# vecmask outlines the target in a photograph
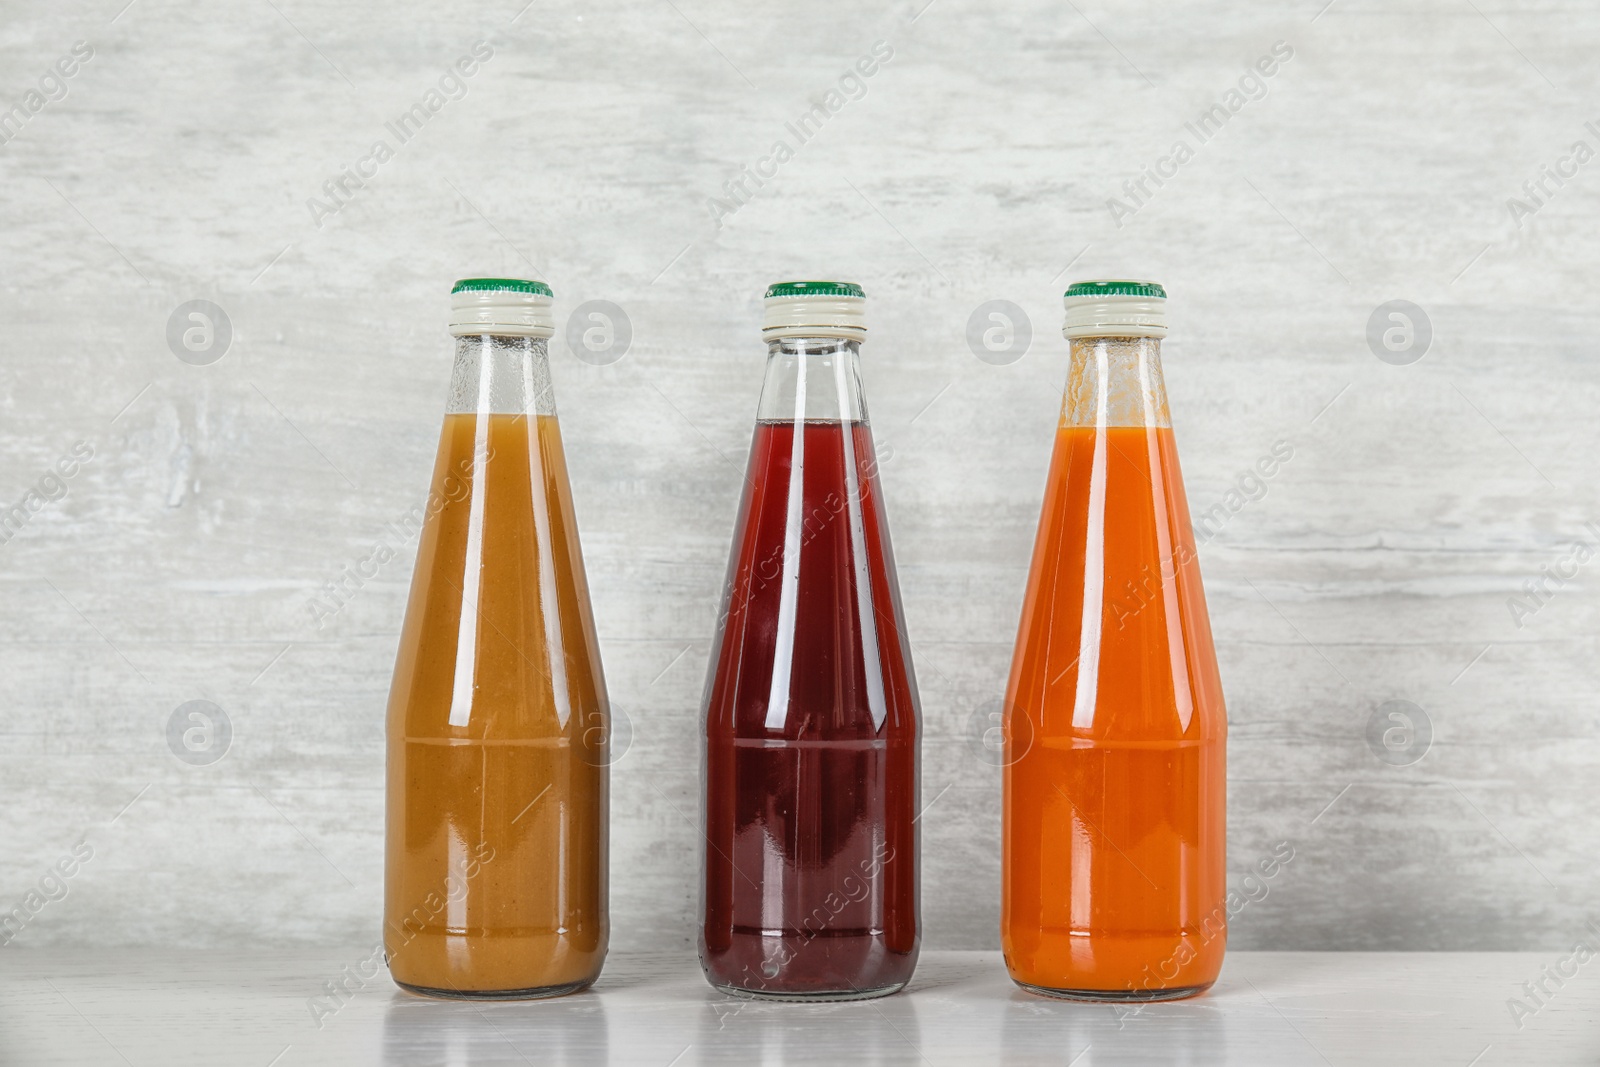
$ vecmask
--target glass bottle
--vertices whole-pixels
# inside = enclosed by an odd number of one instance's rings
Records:
[[[1160,340],[1165,334],[1165,291],[1153,282],[1076,282],[1065,293],[1070,369],[1021,620],[1005,711],[1002,942],[1010,976],[1025,988],[1049,995],[1092,1000],[1162,1000],[1194,995],[1211,986],[1220,969],[1226,940],[1225,797],[1225,709],[1161,369]]]
[[[918,954],[918,758],[920,711],[858,367],[859,345],[865,334],[862,290],[849,282],[792,282],[771,286],[764,301],[768,361],[705,696],[705,856],[700,957],[710,984],[730,994],[786,999],[845,1000],[893,994],[909,980]]]
[[[393,979],[416,993],[469,998],[534,998],[573,992],[590,984],[600,971],[607,945],[607,702],[550,378],[545,341],[553,334],[551,290],[541,282],[469,278],[453,289],[451,328],[457,351],[430,494],[420,512],[419,549],[389,700],[385,946]]]

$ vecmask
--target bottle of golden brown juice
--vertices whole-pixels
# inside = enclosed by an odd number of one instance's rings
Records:
[[[607,947],[607,738],[609,714],[551,385],[546,347],[553,330],[551,290],[543,283],[508,279],[467,279],[452,291],[451,333],[456,337],[455,364],[388,708],[387,825],[385,946],[392,977],[411,992],[462,998],[535,998],[579,991],[598,977]]]

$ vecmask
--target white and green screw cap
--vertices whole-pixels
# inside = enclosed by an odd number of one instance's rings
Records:
[[[834,337],[857,340],[865,338],[866,328],[864,315],[865,293],[856,283],[832,281],[791,281],[773,284],[766,290],[764,301],[763,336],[768,339],[788,337]]]
[[[450,333],[455,336],[493,335],[550,338],[554,334],[553,292],[544,282],[505,278],[469,278],[456,282],[451,293]]]
[[[1160,284],[1148,281],[1126,280],[1090,280],[1072,283],[1064,293],[1065,317],[1063,335],[1067,338],[1098,337],[1165,337],[1167,332],[1165,310],[1166,292]]]

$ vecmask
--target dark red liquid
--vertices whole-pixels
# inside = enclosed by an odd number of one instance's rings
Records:
[[[775,995],[849,996],[896,988],[910,978],[918,950],[917,810],[919,713],[869,427],[857,422],[848,438],[839,422],[804,422],[800,509],[793,512],[789,496],[796,427],[790,422],[760,422],[756,431],[706,698],[706,860],[701,960],[713,985]],[[775,668],[790,668],[782,722],[769,726]],[[792,584],[792,651],[784,658],[783,588]],[[785,555],[798,545],[798,570]]]

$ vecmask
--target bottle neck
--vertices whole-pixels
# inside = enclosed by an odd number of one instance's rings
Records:
[[[859,373],[859,340],[831,337],[784,337],[769,340],[766,371],[757,417],[761,421],[812,421],[867,422],[867,416]]]
[[[447,413],[555,415],[555,402],[549,369],[546,339],[501,335],[470,335],[456,337],[456,348]]]
[[[1066,427],[1171,427],[1160,357],[1160,339],[1149,337],[1085,337],[1071,339],[1070,369],[1059,425]]]

